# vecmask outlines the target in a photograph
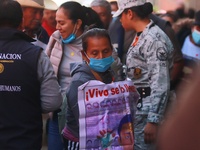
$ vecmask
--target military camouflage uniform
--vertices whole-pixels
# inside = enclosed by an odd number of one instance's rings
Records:
[[[142,98],[142,103],[138,105],[139,109],[137,110],[136,115],[134,126],[135,142],[135,150],[142,149],[140,150],[150,149],[150,145],[144,144],[144,128],[147,122],[159,123],[162,119],[165,109],[168,98],[169,97],[170,83],[169,71],[173,64],[172,57],[173,47],[171,42],[164,32],[157,26],[151,21],[140,35],[138,42],[135,46],[130,46],[127,55],[126,63],[127,67],[127,72],[128,78],[132,80],[137,88],[145,88],[150,87],[150,93]],[[145,91],[143,93],[145,96]]]

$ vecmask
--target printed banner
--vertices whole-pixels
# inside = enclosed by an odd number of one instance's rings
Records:
[[[134,139],[133,134],[134,134],[133,129],[133,124],[134,116],[136,109],[136,104],[138,100],[139,95],[135,87],[131,81],[124,81],[116,82],[109,84],[105,84],[99,81],[93,80],[81,85],[78,89],[78,99],[79,111],[80,115],[79,120],[80,137],[79,139],[80,149],[89,150],[127,150],[125,149],[133,150]]]

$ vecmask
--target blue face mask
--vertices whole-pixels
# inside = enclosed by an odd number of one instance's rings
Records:
[[[195,44],[200,45],[200,32],[195,29],[192,33],[192,37],[195,43]]]
[[[62,39],[62,41],[65,45],[66,44],[70,43],[76,39],[76,32],[77,32],[76,28],[76,23],[73,30],[73,31],[66,39]],[[76,30],[76,31],[75,31],[75,30]]]
[[[62,42],[65,44],[67,44],[75,40],[76,39],[76,35],[73,33],[69,35],[66,39],[62,39]]]
[[[100,72],[104,72],[109,69],[109,68],[114,61],[113,57],[111,56],[109,56],[109,57],[101,59],[90,58],[90,61],[89,66],[95,71]]]

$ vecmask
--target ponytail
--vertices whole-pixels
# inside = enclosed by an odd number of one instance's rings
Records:
[[[81,29],[84,30],[85,26],[88,26],[93,25],[95,27],[102,28],[103,26],[103,24],[100,19],[98,14],[95,11],[88,7],[83,6],[79,3],[74,1],[70,1],[63,3],[59,8],[59,9],[63,8],[65,12],[66,16],[68,16],[69,19],[73,20],[74,24],[79,18],[82,22]]]
[[[147,16],[153,12],[153,6],[150,2],[146,2],[142,7],[142,9],[145,15]]]
[[[149,16],[153,11],[153,6],[150,2],[146,2],[145,4],[140,6],[136,6],[132,7],[125,10],[126,11],[129,9],[130,9],[136,13],[138,17],[141,17],[139,18],[143,19]]]

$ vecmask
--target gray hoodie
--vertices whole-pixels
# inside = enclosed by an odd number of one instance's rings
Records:
[[[90,67],[85,63],[78,64],[73,64],[71,67],[71,72],[72,80],[67,90],[67,95],[66,93],[67,99],[67,104],[66,123],[66,128],[77,138],[79,138],[79,117],[78,98],[78,87],[88,81],[93,80],[97,80],[91,71]],[[112,74],[110,70],[109,70],[105,72],[100,74],[100,75],[102,78],[104,83],[111,83],[112,81]]]

